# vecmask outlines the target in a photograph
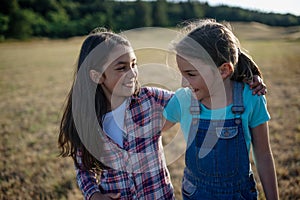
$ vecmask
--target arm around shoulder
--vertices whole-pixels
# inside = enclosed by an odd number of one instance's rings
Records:
[[[166,131],[175,125],[177,123],[174,123],[170,121],[166,120],[164,125],[162,129],[162,131]]]
[[[251,129],[252,135],[252,141],[254,157],[255,163],[260,179],[262,183],[264,192],[266,197],[266,199],[270,199],[274,200],[279,199],[278,190],[277,180],[275,166],[273,157],[269,141],[269,135],[268,122],[261,124]]]

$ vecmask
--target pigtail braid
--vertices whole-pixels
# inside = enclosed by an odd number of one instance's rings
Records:
[[[239,52],[238,61],[235,68],[234,72],[231,78],[233,80],[237,81],[252,80],[254,75],[257,75],[261,77],[262,79],[262,74],[256,63],[254,61],[246,52],[240,51]]]

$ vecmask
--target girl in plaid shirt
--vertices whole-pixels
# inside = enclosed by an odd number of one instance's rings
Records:
[[[126,39],[114,33],[101,30],[97,30],[91,33],[82,44],[78,62],[78,66],[73,84],[68,96],[66,107],[62,119],[60,127],[59,143],[62,157],[71,156],[75,163],[78,186],[86,199],[150,199],[174,199],[174,193],[163,152],[161,133],[163,122],[162,111],[172,96],[172,92],[154,88],[140,88],[137,81],[138,74],[136,57],[130,44]]]

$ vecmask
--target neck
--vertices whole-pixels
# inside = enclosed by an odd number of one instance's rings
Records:
[[[105,87],[102,87],[107,100],[107,106],[108,110],[107,111],[109,112],[119,107],[128,97],[123,96],[119,96],[111,94]]]
[[[109,107],[109,111],[115,110],[117,108],[126,100],[126,97],[121,97],[111,96],[110,100],[109,98],[108,100],[110,105],[107,107]]]
[[[211,92],[214,93],[208,97],[201,100],[201,103],[210,109],[216,109],[223,108],[231,104],[232,102],[232,94],[233,82],[228,78],[224,80],[222,85],[220,87],[220,85],[213,90],[215,92]]]

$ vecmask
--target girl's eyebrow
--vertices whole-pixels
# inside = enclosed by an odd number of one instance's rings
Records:
[[[128,64],[130,62],[122,61],[117,61],[119,62],[115,63],[115,65],[119,65]]]
[[[118,61],[118,62],[114,64],[116,65],[124,65],[122,64],[126,65],[124,64],[129,64],[130,62],[124,61]],[[136,61],[136,59],[132,59],[131,63],[132,62]]]
[[[183,70],[183,72],[187,72],[186,73],[198,71],[199,70],[193,69],[195,70]]]

